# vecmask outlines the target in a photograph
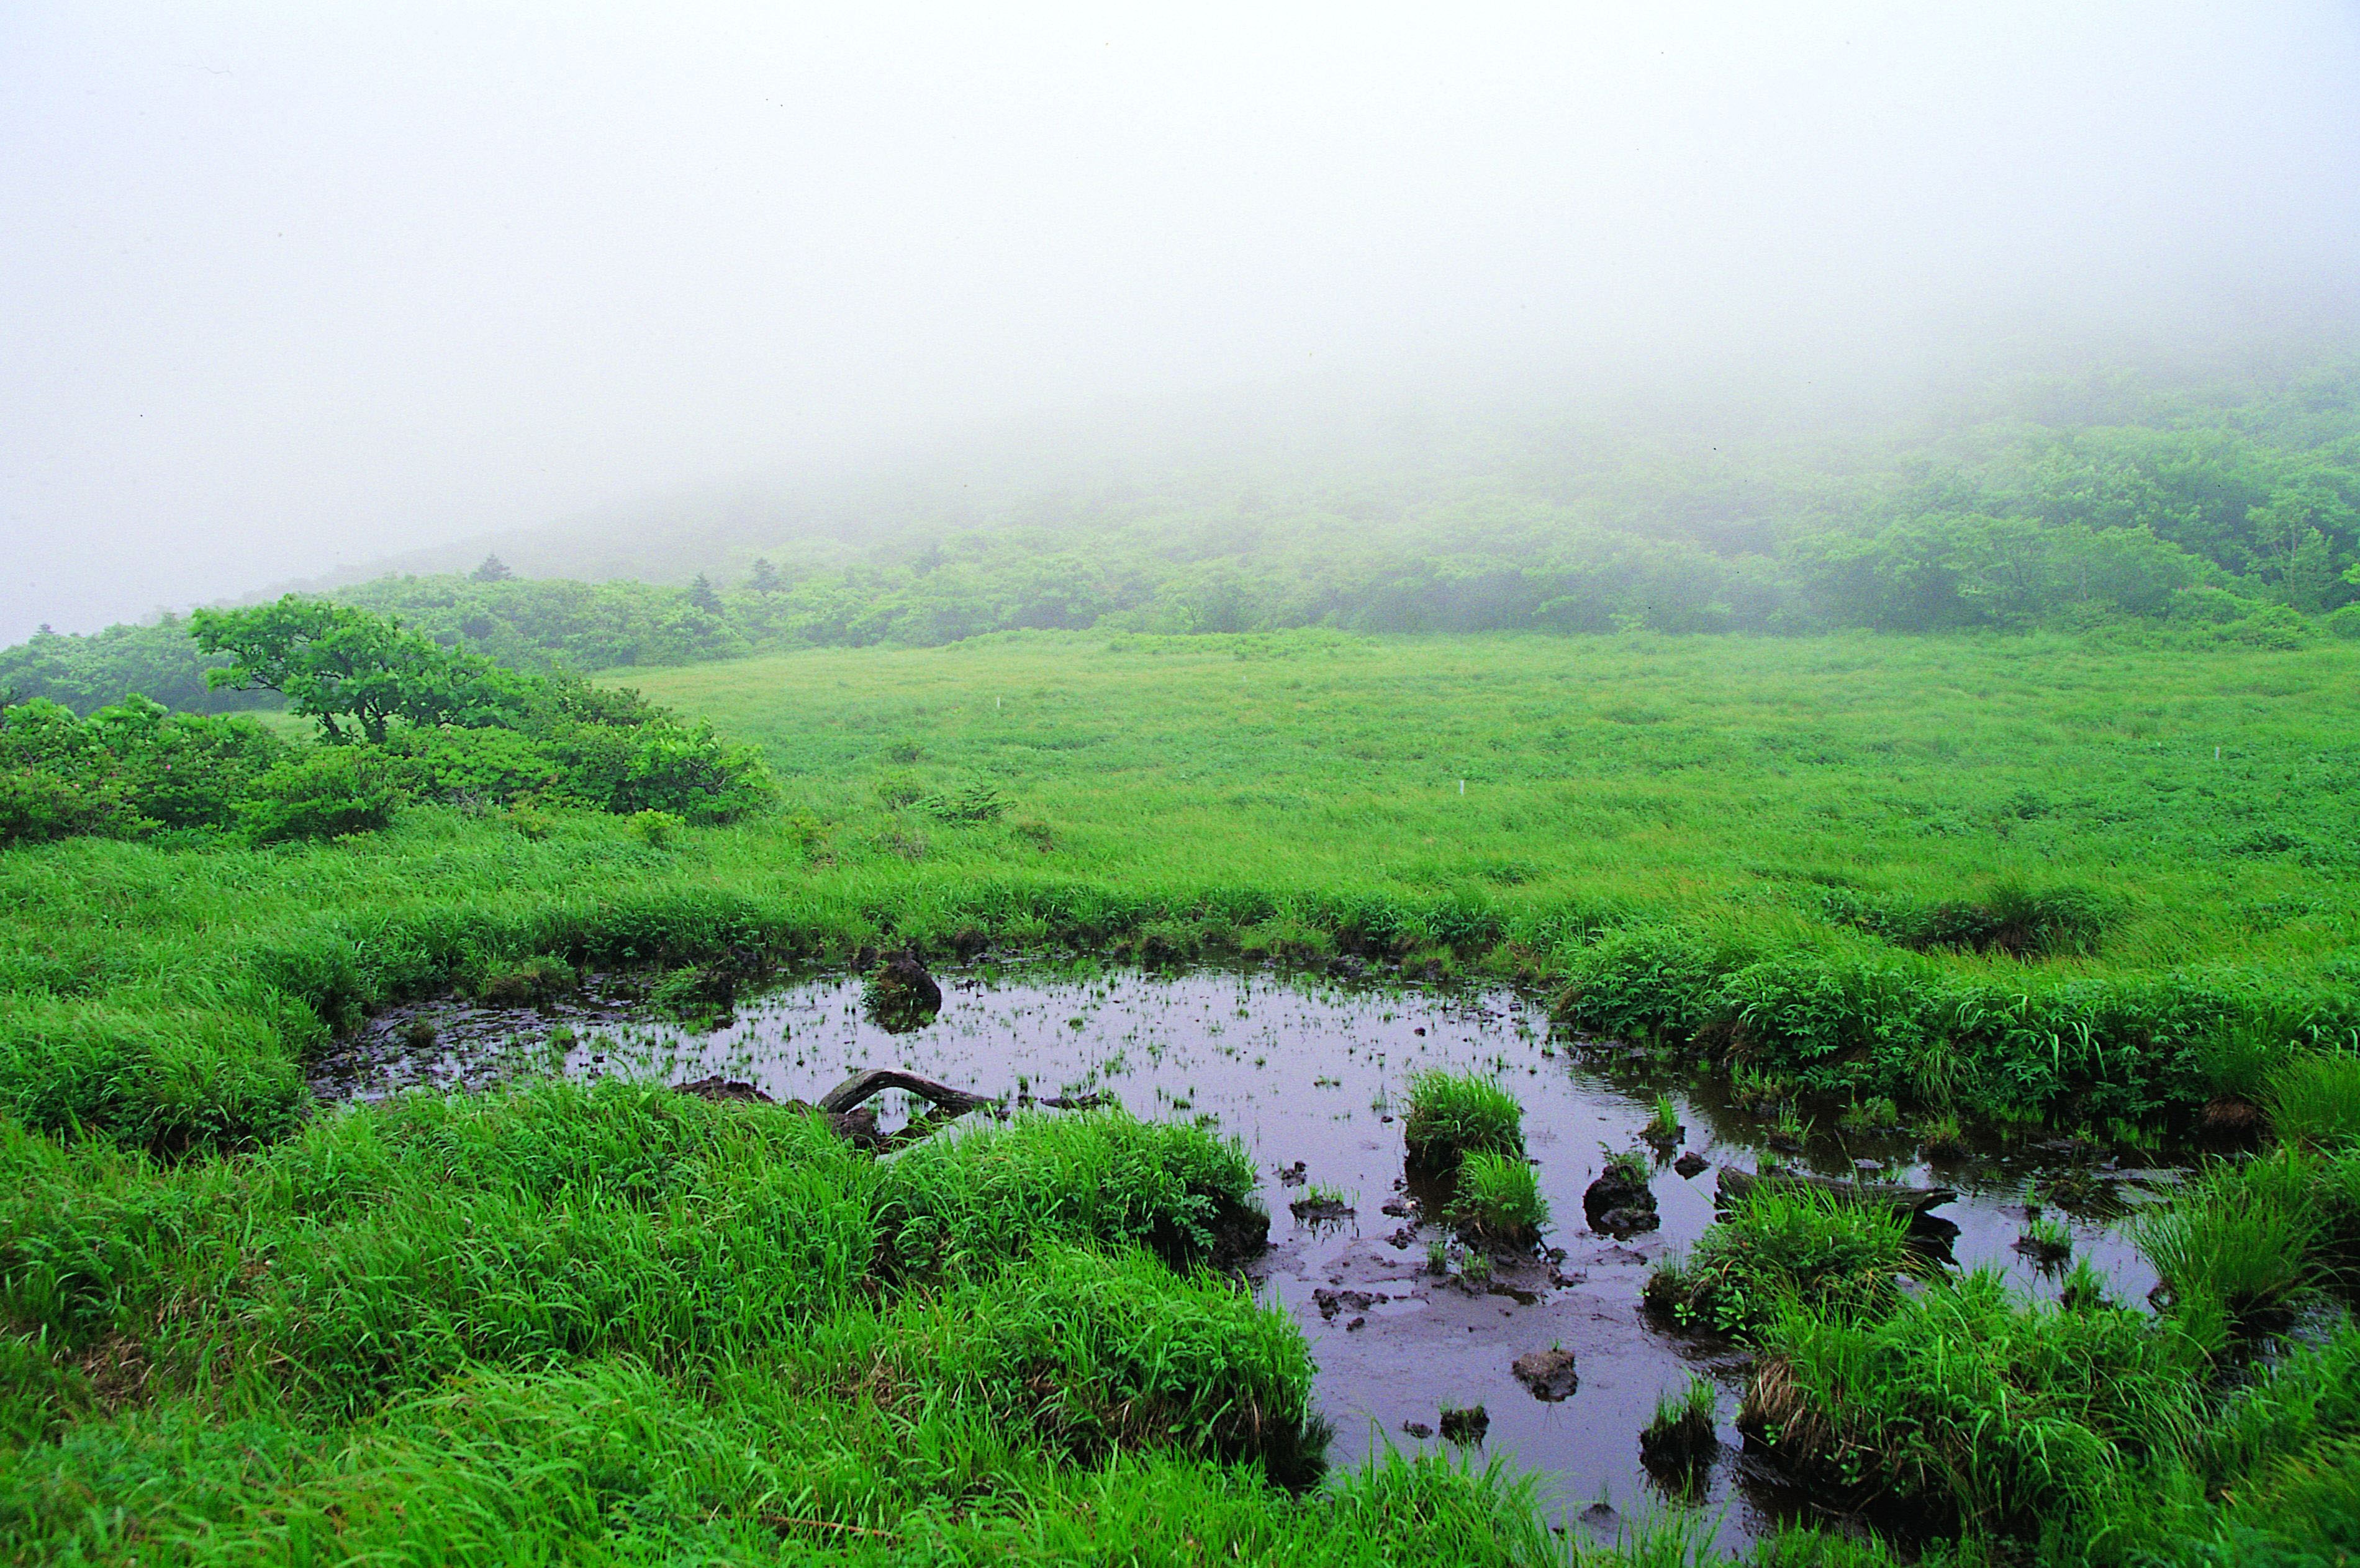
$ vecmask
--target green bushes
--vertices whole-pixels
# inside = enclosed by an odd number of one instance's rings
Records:
[[[1475,1151],[1518,1157],[1523,1155],[1522,1106],[1510,1093],[1491,1078],[1430,1068],[1414,1074],[1407,1087],[1408,1110],[1402,1126],[1410,1160],[1440,1169],[1452,1166]]]
[[[270,606],[198,612],[191,626],[204,648],[233,659],[207,675],[216,685],[282,691],[297,713],[317,719],[327,745],[292,748],[251,720],[171,713],[136,693],[83,719],[45,699],[0,707],[0,846],[87,834],[122,836],[236,827],[257,844],[379,831],[400,801],[416,796],[478,807],[528,801],[628,813],[662,811],[694,822],[726,822],[765,806],[774,794],[757,756],[624,691],[597,691],[572,676],[520,673],[424,637],[362,610],[290,596]]]
[[[255,781],[249,796],[235,804],[239,822],[252,839],[259,844],[310,838],[324,839],[385,828],[403,793],[397,776],[384,756],[360,747],[322,747],[275,766]]]

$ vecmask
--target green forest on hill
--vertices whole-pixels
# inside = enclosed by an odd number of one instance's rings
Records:
[[[883,510],[835,552],[781,544],[740,568],[685,558],[686,585],[514,579],[494,562],[472,576],[388,577],[333,590],[333,597],[515,666],[557,661],[583,670],[666,666],[810,646],[936,645],[1011,628],[1238,634],[1319,625],[1373,633],[1658,630],[1671,633],[2091,629],[2169,646],[2296,646],[2322,635],[2360,635],[2360,375],[2331,361],[2298,373],[2179,384],[2117,376],[2011,384],[1936,420],[1755,438],[1724,452],[1590,426],[1491,430],[1386,485],[1305,463],[1271,473],[1204,469],[1019,500],[964,523]],[[0,654],[0,689],[87,712],[135,691],[175,707],[219,712],[257,699],[207,689],[184,623],[173,618],[79,637],[48,633]]]

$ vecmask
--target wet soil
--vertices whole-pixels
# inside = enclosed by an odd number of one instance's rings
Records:
[[[1551,1039],[1544,1007],[1508,991],[1382,990],[1328,978],[1205,970],[1179,975],[1033,966],[944,972],[941,1012],[909,1032],[887,1032],[865,1007],[862,977],[810,979],[738,1001],[733,1020],[704,1035],[651,1018],[632,995],[595,976],[581,994],[535,1011],[434,1002],[386,1013],[321,1068],[314,1087],[325,1097],[374,1096],[408,1084],[461,1088],[541,1071],[748,1085],[777,1101],[816,1101],[856,1071],[895,1066],[1015,1105],[1085,1105],[1108,1097],[1151,1119],[1193,1118],[1240,1139],[1261,1171],[1272,1246],[1248,1271],[1300,1321],[1319,1367],[1316,1399],[1338,1432],[1332,1457],[1347,1465],[1381,1447],[1440,1445],[1446,1409],[1486,1412],[1449,1423],[1459,1441],[1546,1474],[1560,1516],[1578,1536],[1610,1539],[1620,1516],[1644,1516],[1673,1491],[1720,1518],[1720,1544],[1733,1550],[1807,1505],[1746,1458],[1732,1422],[1746,1358],[1738,1346],[1666,1332],[1644,1314],[1640,1294],[1652,1266],[1710,1224],[1720,1170],[1754,1171],[1770,1145],[1770,1118],[1616,1043]],[[2063,1274],[2016,1250],[2030,1182],[2121,1300],[2141,1301],[2156,1280],[2121,1233],[2121,1219],[2178,1180],[2178,1171],[2118,1151],[2021,1143],[1928,1164],[1903,1132],[1850,1137],[1816,1131],[1788,1168],[1849,1181],[1857,1174],[1959,1192],[1933,1214],[1958,1228],[1950,1248],[1961,1266],[1998,1269],[2027,1294],[2054,1299]],[[1398,1100],[1409,1074],[1431,1064],[1496,1072],[1525,1105],[1527,1149],[1556,1218],[1538,1250],[1471,1256],[1439,1221],[1450,1193],[1440,1179],[1405,1168]],[[1643,1465],[1638,1441],[1660,1395],[1682,1389],[1701,1370],[1722,1389],[1718,1445],[1693,1472]],[[1588,1221],[1583,1197],[1613,1150],[1645,1153],[1656,1229],[1603,1235]],[[1641,1140],[1659,1091],[1674,1099],[1691,1160]],[[873,1101],[889,1133],[927,1106],[896,1091]],[[1564,1370],[1538,1393],[1516,1368]],[[1816,1128],[1834,1127],[1834,1107],[1804,1107]],[[419,1021],[434,1029],[433,1045],[418,1048]]]

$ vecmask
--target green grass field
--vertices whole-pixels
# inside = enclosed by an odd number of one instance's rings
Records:
[[[2360,1042],[2360,645],[2193,654],[2052,638],[1360,638],[1311,633],[1233,638],[1025,635],[924,650],[831,650],[632,675],[628,683],[768,752],[783,807],[727,827],[687,828],[600,813],[409,805],[383,833],[269,846],[76,838],[0,852],[0,1558],[12,1562],[987,1561],[1539,1563],[1561,1552],[1508,1477],[1403,1462],[1295,1497],[1306,1368],[1300,1334],[1164,1247],[1242,1176],[1211,1139],[1120,1121],[1015,1125],[992,1141],[881,1166],[847,1153],[792,1112],[556,1084],[313,1115],[303,1068],[368,1008],[541,966],[683,969],[733,949],[826,966],[870,947],[1072,949],[1120,961],[1350,958],[1382,973],[1497,975],[1550,989],[1563,1020],[1838,1097],[1891,1096],[1908,1114],[2155,1139],[2220,1102],[2287,1109],[2279,1186],[2220,1176],[2169,1235],[2176,1257],[2210,1258],[2262,1216],[2289,1236],[2268,1298],[2322,1303],[2312,1348],[2247,1388],[2246,1287],[2195,1288],[2160,1319],[2125,1304],[2034,1308],[1970,1281],[1919,1301],[1879,1289],[1819,1316],[1783,1301],[1777,1269],[1739,1279],[1765,1367],[1752,1416],[1810,1423],[1810,1463],[1951,1518],[1965,1562],[2314,1561],[2349,1545],[2355,1340],[2329,1286],[2360,1254],[2360,1167],[2340,1067]],[[1816,1537],[1778,1543],[1780,1563],[1884,1561]],[[2078,1345],[2102,1347],[2119,1377],[2067,1377]],[[1634,1547],[1637,1561],[1677,1561],[1677,1531]],[[2031,1409],[2021,1443],[1971,1436]]]
[[[2289,653],[2192,655],[2083,647],[2065,638],[1352,638],[1318,635],[1153,639],[1036,634],[931,649],[817,650],[782,658],[632,674],[629,683],[763,746],[792,800],[837,824],[847,862],[891,833],[880,784],[989,781],[1050,830],[1051,854],[1019,837],[907,826],[932,863],[1076,876],[1118,887],[1245,882],[1283,888],[1489,887],[1571,892],[1714,920],[1775,921],[1797,904],[1788,888],[1831,884],[1940,898],[1965,896],[1999,877],[2079,881],[2121,895],[2129,907],[2103,957],[2118,965],[2322,956],[2351,944],[2360,909],[2360,644]]]

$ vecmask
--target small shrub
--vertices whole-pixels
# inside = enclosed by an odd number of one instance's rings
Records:
[[[1494,1079],[1472,1073],[1456,1073],[1441,1069],[1429,1069],[1414,1075],[1408,1086],[1408,1112],[1404,1124],[1404,1142],[1413,1163],[1444,1169],[1478,1150],[1521,1157],[1524,1151],[1521,1104]]]
[[[1549,1209],[1539,1190],[1535,1171],[1521,1156],[1505,1155],[1488,1149],[1470,1151],[1459,1165],[1450,1216],[1463,1236],[1480,1243],[1516,1246],[1532,1246],[1549,1219]]]
[[[628,834],[650,848],[663,849],[671,847],[686,833],[687,823],[682,817],[666,811],[649,809],[631,813],[624,818],[624,828]]]
[[[251,796],[237,804],[238,823],[254,842],[263,844],[308,839],[323,839],[381,830],[388,823],[403,794],[394,768],[385,757],[367,746],[320,746],[271,768],[256,779]]]

